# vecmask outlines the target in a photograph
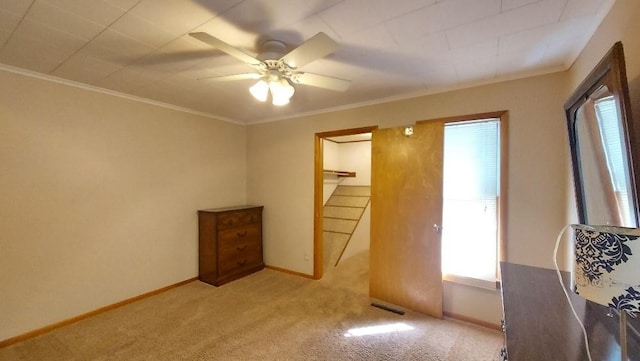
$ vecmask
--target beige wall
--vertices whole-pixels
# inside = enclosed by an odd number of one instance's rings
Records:
[[[505,109],[510,111],[509,158],[508,261],[552,268],[551,253],[557,232],[574,217],[562,103],[568,95],[617,39],[624,42],[634,115],[640,112],[640,4],[637,0],[618,0],[570,72],[537,77],[384,104],[252,126],[246,128],[211,119],[0,71],[0,311],[0,340],[72,317],[197,275],[197,209],[248,202],[265,205],[265,263],[311,275],[313,267],[313,134],[317,132],[373,125],[391,127],[411,124],[418,120]],[[445,310],[492,322],[499,316],[499,295],[454,285],[445,287]]]
[[[245,203],[246,151],[244,127],[199,116],[21,75],[0,71],[0,341],[144,293],[197,276],[197,209]]]
[[[573,91],[597,63],[617,41],[622,41],[625,55],[627,77],[629,86],[632,109],[632,116],[636,118],[640,117],[640,35],[640,20],[640,1],[634,0],[617,0],[611,10],[569,71],[569,89]]]
[[[309,274],[313,274],[313,165],[314,155],[313,136],[316,132],[375,125],[385,128],[412,124],[418,120],[500,110],[510,111],[509,129],[508,240],[508,261],[546,267],[553,267],[551,256],[556,236],[564,225],[565,215],[568,156],[563,107],[566,94],[566,73],[547,75],[401,101],[324,114],[249,126],[247,130],[248,164],[248,202],[265,205],[265,260],[267,264]],[[477,306],[469,304],[469,308],[445,301],[445,310],[497,323],[500,316],[500,301],[498,293],[492,293],[482,312],[476,312]],[[453,287],[448,293],[473,300],[474,289]]]
[[[339,148],[338,143],[322,139],[323,156],[323,163],[324,169],[331,170],[339,170]],[[341,180],[341,178],[336,175],[330,174],[323,174],[323,206],[327,202],[337,187]]]
[[[339,144],[339,151],[340,153],[338,169],[344,171],[355,172],[357,176],[343,178],[340,182],[341,185],[359,186],[371,186],[371,157],[372,145],[371,141],[358,141],[360,142],[343,143]]]
[[[640,20],[640,1],[634,0],[617,0],[613,7],[568,73],[570,79],[569,88],[574,90],[590,71],[612,46],[616,41],[622,41],[625,55],[627,77],[629,86],[632,109],[632,116],[637,119],[640,115],[640,35]]]
[[[622,41],[624,49],[627,75],[631,100],[632,116],[637,119],[640,115],[640,35],[640,21],[640,1],[634,0],[617,0],[610,11],[568,72],[567,94],[571,94],[613,45],[616,41]],[[568,188],[569,198],[567,223],[577,223],[571,171],[569,174],[570,183]],[[565,248],[571,247],[568,241]]]
[[[577,86],[615,41],[623,40],[632,102],[632,113],[640,117],[640,36],[640,2],[633,0],[617,0],[611,11],[569,72],[519,80],[385,104],[252,126],[248,127],[248,198],[250,202],[264,204],[268,212],[265,222],[265,259],[268,264],[312,274],[313,244],[313,132],[374,125],[389,127],[410,124],[417,120],[505,109],[510,111],[507,257],[510,262],[553,268],[552,254],[558,232],[568,223],[575,222],[575,205],[569,164],[563,104],[572,90]],[[491,322],[500,316],[498,297],[493,293],[447,284],[445,288],[445,310]],[[269,169],[294,169],[295,176],[285,179],[282,175]],[[473,304],[463,300],[471,298],[478,301]]]
[[[411,124],[418,120],[507,109],[510,113],[509,127],[508,242],[508,259],[513,262],[551,267],[552,241],[564,224],[566,169],[568,165],[567,145],[563,110],[565,73],[547,75],[384,104],[307,117],[249,126],[247,135],[248,157],[248,202],[265,205],[265,259],[268,264],[309,274],[313,272],[312,262],[304,257],[305,253],[312,252],[313,238],[313,134],[318,132],[371,125],[377,125],[383,128]]]
[[[625,53],[627,74],[631,94],[634,116],[640,116],[640,35],[640,20],[640,2],[636,0],[617,0],[611,10],[569,71],[569,89],[575,89],[597,63],[602,58],[615,42],[622,41]]]

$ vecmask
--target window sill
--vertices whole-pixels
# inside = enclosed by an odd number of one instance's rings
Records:
[[[494,291],[499,290],[501,287],[500,281],[491,281],[480,279],[467,277],[448,274],[443,276],[443,281],[479,288],[487,290]]]

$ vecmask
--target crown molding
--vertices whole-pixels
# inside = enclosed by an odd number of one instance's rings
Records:
[[[209,113],[197,111],[192,109],[171,104],[142,97],[132,95],[100,87],[58,77],[33,71],[11,66],[4,64],[0,64],[0,71],[11,73],[64,85],[85,90],[112,96],[143,103],[160,107],[186,113],[197,115],[238,125],[247,126],[244,122],[237,121],[232,119],[219,116]]]

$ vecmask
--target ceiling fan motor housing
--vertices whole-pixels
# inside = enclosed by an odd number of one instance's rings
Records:
[[[267,40],[262,45],[260,54],[256,57],[266,65],[266,69],[262,69],[266,80],[276,80],[282,78],[290,78],[293,74],[293,69],[280,58],[286,53],[286,44],[277,40]]]
[[[262,44],[260,53],[257,57],[258,59],[263,61],[280,59],[286,52],[286,44],[280,41],[276,40],[267,40]]]

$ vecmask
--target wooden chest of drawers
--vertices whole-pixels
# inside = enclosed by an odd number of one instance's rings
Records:
[[[217,286],[245,276],[264,268],[262,253],[262,206],[241,206],[226,208],[198,210],[199,228],[199,280]]]

